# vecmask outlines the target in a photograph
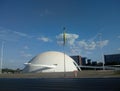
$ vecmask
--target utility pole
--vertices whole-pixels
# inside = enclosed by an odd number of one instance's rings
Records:
[[[64,57],[64,78],[66,75],[65,74],[66,70],[66,66],[65,59],[65,48],[66,40],[66,36],[65,32],[66,28],[64,26],[63,31],[64,29],[63,36],[63,45]]]
[[[0,74],[2,74],[2,70],[3,62],[3,52],[4,44],[4,40],[2,43],[1,49],[1,53],[0,66]]]
[[[102,33],[99,34],[100,41],[100,45],[101,55],[101,59],[103,63],[103,70],[105,70],[104,63],[103,53],[102,42]]]

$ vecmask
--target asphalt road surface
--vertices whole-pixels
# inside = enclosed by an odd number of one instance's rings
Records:
[[[18,78],[20,79],[12,78],[1,78],[0,81],[0,91],[120,91],[120,78],[42,78],[36,79],[38,78],[31,78],[33,79],[29,78],[28,79],[22,78],[23,79]]]

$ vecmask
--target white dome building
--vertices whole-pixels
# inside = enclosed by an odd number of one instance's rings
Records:
[[[65,54],[60,52],[50,51],[51,52],[46,52],[38,55],[36,56],[31,60],[27,63],[25,63],[26,66],[23,70],[24,73],[35,72],[33,73],[48,72],[65,72],[63,71],[68,72],[80,70],[79,66],[77,64],[72,58]],[[64,61],[65,58],[65,63]],[[65,69],[64,67],[65,64]]]

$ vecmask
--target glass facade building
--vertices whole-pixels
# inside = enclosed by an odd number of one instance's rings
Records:
[[[86,65],[86,62],[87,58],[86,57],[82,57],[78,55],[76,56],[69,56],[79,65]]]
[[[109,55],[104,55],[105,66],[106,65],[120,65],[120,54],[113,54]]]

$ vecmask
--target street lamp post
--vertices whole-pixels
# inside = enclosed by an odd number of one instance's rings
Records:
[[[4,42],[2,42],[1,50],[1,54],[0,65],[0,74],[2,74],[2,70],[3,62],[3,54]]]
[[[65,48],[66,40],[66,36],[65,32],[66,28],[64,26],[63,31],[64,29],[63,36],[63,45],[64,57],[64,78],[65,76],[66,69],[65,56]]]
[[[105,70],[104,63],[103,53],[102,44],[102,34],[101,33],[99,34],[100,40],[100,45],[101,55],[101,59],[103,63],[103,70]]]

